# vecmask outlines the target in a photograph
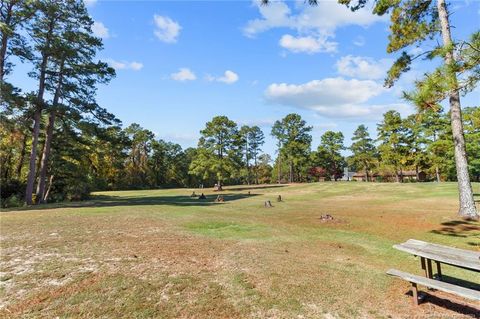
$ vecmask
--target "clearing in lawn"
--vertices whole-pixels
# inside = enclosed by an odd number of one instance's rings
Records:
[[[455,183],[380,184],[379,183],[326,183],[229,187],[222,194],[225,202],[214,202],[218,194],[204,190],[207,200],[190,197],[194,189],[130,191],[96,193],[92,201],[40,206],[33,209],[2,212],[1,217],[1,317],[64,317],[251,318],[410,317],[414,315],[474,317],[480,312],[480,305],[438,291],[428,292],[427,301],[416,308],[412,307],[408,283],[386,276],[385,271],[392,267],[420,275],[419,261],[413,257],[393,249],[392,245],[412,238],[476,251],[480,251],[480,223],[456,219],[458,198]],[[445,266],[443,274],[479,284],[478,275]],[[264,204],[269,199],[274,207],[265,208]],[[480,184],[474,184],[475,193],[479,193]]]

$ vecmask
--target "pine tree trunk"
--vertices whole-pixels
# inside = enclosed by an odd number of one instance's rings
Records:
[[[30,157],[29,166],[29,170],[27,178],[27,183],[25,197],[25,201],[27,205],[32,205],[33,201],[32,197],[35,180],[36,174],[36,167],[37,149],[40,129],[41,113],[41,107],[37,106],[35,109],[33,120],[34,124],[32,134],[32,141]]]
[[[292,183],[293,181],[293,164],[290,160],[289,167],[289,183]]]
[[[459,202],[460,206],[458,214],[463,218],[474,219],[478,219],[479,216],[476,210],[470,178],[468,170],[468,163],[466,153],[464,134],[459,91],[457,87],[457,77],[454,68],[446,68],[451,81],[454,85],[449,94],[449,101],[450,105],[452,133],[454,142],[455,159],[459,194]],[[445,55],[445,64],[452,67],[455,62],[453,53],[452,43],[447,8],[444,0],[437,0],[437,5],[441,27],[444,47],[449,48]]]
[[[51,189],[53,182],[54,175],[51,175],[49,181],[48,187],[44,196],[42,200],[43,202],[47,202]]]
[[[17,179],[21,180],[20,179],[26,153],[27,139],[27,134],[24,134],[23,136],[21,152],[20,153],[19,161],[16,169],[16,173]]]
[[[436,166],[435,169],[436,176],[436,180],[438,183],[441,182],[439,170],[438,166]]]
[[[280,150],[279,148],[278,163],[278,184],[282,183],[281,182],[281,177],[282,173],[281,166],[281,159]]]
[[[55,111],[53,108],[50,112],[48,123],[46,130],[46,135],[41,161],[41,165],[39,171],[39,178],[36,195],[36,200],[37,204],[44,202],[45,192],[46,178],[48,166],[49,157],[51,148],[51,142],[53,138],[53,133],[55,118]]]

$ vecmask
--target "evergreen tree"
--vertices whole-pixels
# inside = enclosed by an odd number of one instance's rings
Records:
[[[289,182],[291,183],[295,181],[295,173],[298,181],[302,166],[307,164],[310,151],[310,147],[312,138],[310,134],[312,127],[306,125],[306,122],[297,114],[293,113],[288,115],[281,120],[274,123],[271,134],[278,140],[278,144],[281,148],[278,157],[279,159],[283,157],[286,159],[289,169]]]
[[[344,135],[340,132],[326,131],[321,137],[321,142],[319,146],[316,154],[316,158],[317,166],[325,169],[327,174],[334,180],[336,181],[343,176],[343,168],[345,165],[345,160],[341,153],[342,150],[345,150],[344,141]]]
[[[403,182],[403,169],[407,162],[407,156],[408,148],[406,142],[406,130],[403,124],[403,122],[399,113],[395,111],[389,111],[384,114],[384,121],[377,125],[378,139],[381,143],[378,148],[380,154],[381,162],[385,165],[393,170],[397,182]]]
[[[366,126],[362,124],[355,131],[352,138],[352,144],[350,148],[353,154],[350,158],[351,163],[358,169],[364,170],[367,183],[371,178],[369,174],[374,166],[377,159],[376,148],[373,141],[370,137],[368,130]]]
[[[216,178],[218,190],[221,190],[224,182],[227,178],[236,176],[238,171],[241,154],[239,150],[239,134],[237,124],[229,119],[225,116],[216,116],[211,121],[206,123],[205,129],[200,132],[202,136],[198,145],[199,150],[197,156],[191,164],[190,169],[191,173],[206,179],[213,174]]]

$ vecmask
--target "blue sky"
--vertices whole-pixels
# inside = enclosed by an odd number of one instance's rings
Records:
[[[431,64],[421,61],[415,63],[410,73],[402,77],[395,87],[389,90],[382,87],[385,73],[396,55],[387,55],[388,17],[381,18],[371,15],[368,10],[352,13],[332,0],[323,0],[313,9],[302,2],[275,2],[267,7],[248,1],[87,1],[89,12],[95,21],[94,32],[104,40],[104,49],[98,57],[110,62],[116,69],[118,75],[109,85],[100,87],[98,93],[99,104],[118,116],[125,125],[135,122],[152,131],[160,138],[179,143],[184,147],[195,146],[203,125],[215,115],[225,115],[241,124],[255,124],[261,126],[267,136],[264,150],[273,155],[275,144],[269,135],[271,123],[291,112],[298,112],[313,128],[313,149],[317,147],[322,133],[329,129],[343,131],[348,146],[353,130],[360,124],[366,124],[374,136],[377,122],[387,109],[398,109],[404,116],[415,110],[399,97],[402,90],[410,88],[414,79],[430,68]],[[480,28],[480,1],[452,1],[453,36],[462,38]],[[479,89],[463,99],[463,106],[479,105],[480,99]],[[27,81],[24,75],[17,75],[17,79]]]

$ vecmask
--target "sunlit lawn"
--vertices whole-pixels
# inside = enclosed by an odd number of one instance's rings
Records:
[[[223,193],[226,203],[214,203],[217,193],[206,191],[208,198],[204,201],[189,197],[193,190],[184,189],[113,192],[96,193],[94,199],[88,202],[48,205],[37,209],[1,212],[1,238],[0,317],[28,317],[183,318],[317,318],[348,317],[410,317],[414,314],[451,316],[460,310],[468,314],[480,313],[480,305],[438,292],[429,292],[437,297],[415,309],[408,294],[408,283],[384,275],[387,269],[392,268],[422,274],[417,258],[392,249],[392,245],[413,238],[480,251],[480,223],[459,220],[456,216],[457,204],[456,183],[392,184],[352,183],[321,183],[287,186],[231,187]],[[444,273],[480,284],[480,275],[445,267]],[[333,215],[334,221],[323,222],[318,218],[325,214]],[[474,184],[476,198],[480,200],[480,184]],[[264,200],[271,200],[274,207],[265,209]],[[282,195],[284,202],[276,202],[277,195]],[[443,296],[453,302],[446,304],[442,301]]]

